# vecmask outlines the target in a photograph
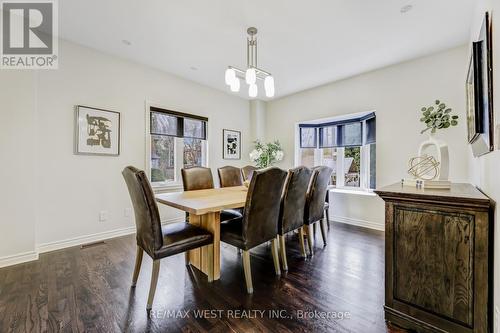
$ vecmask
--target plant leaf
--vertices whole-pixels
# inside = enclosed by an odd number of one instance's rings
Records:
[[[452,120],[451,123],[452,126],[454,126],[458,125],[458,121],[454,120]]]
[[[438,101],[437,99],[435,102],[436,105],[439,105],[440,103],[439,99]]]

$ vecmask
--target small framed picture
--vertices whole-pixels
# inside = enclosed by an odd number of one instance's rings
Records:
[[[239,160],[241,157],[241,132],[233,130],[223,129],[223,159],[232,159]]]
[[[75,154],[90,155],[103,155],[118,156],[120,153],[120,113],[118,112],[79,105],[77,104],[75,112]]]

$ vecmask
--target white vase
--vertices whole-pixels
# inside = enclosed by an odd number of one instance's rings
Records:
[[[433,156],[439,164],[439,169],[437,175],[434,179],[439,180],[448,180],[449,172],[449,156],[448,145],[442,140],[437,139],[433,133],[429,133],[429,137],[427,141],[422,142],[419,148],[419,157],[425,154]],[[433,148],[434,147],[435,152],[430,154],[426,152]]]

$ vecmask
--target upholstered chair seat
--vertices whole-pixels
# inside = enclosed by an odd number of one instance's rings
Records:
[[[281,196],[286,176],[286,172],[278,168],[269,168],[267,169],[255,171],[249,186],[243,216],[231,219],[221,223],[220,236],[222,241],[243,250],[243,264],[247,288],[247,293],[253,293],[253,288],[250,264],[250,254],[249,250],[261,244],[272,241],[272,251],[276,274],[281,275],[279,264],[277,240],[278,224]]]
[[[304,216],[306,201],[306,197],[310,180],[311,180],[312,171],[305,167],[299,167],[294,169],[290,169],[288,172],[284,187],[283,193],[281,201],[280,212],[278,223],[278,231],[283,269],[288,271],[285,242],[285,235],[290,232],[299,229],[299,240],[303,257],[306,257],[304,242],[304,233],[302,228],[304,224]]]
[[[182,222],[165,225],[161,225],[160,217],[153,191],[146,175],[143,171],[131,166],[127,166],[122,173],[130,195],[134,210],[135,216],[137,249],[136,262],[132,280],[132,286],[135,287],[139,275],[144,251],[153,259],[153,269],[149,293],[146,310],[151,310],[159,275],[160,265],[160,259],[180,253],[203,246],[208,246],[208,251],[213,252],[213,236],[210,232],[195,226]]]
[[[319,222],[324,245],[327,245],[327,238],[325,224],[323,223],[325,210],[325,199],[333,170],[331,168],[324,166],[314,167],[306,199],[306,204],[304,214],[304,224],[307,225],[308,231],[308,245],[311,256],[313,253],[313,224]]]
[[[230,166],[223,166],[225,167],[218,168],[218,173],[221,187],[227,187],[242,186],[243,184],[243,180],[241,172],[241,169],[236,167]]]
[[[159,249],[155,251],[155,259],[173,255],[180,253],[206,245],[211,244],[214,236],[205,230],[187,223],[180,222],[164,225],[162,226],[163,246]]]
[[[247,165],[241,169],[242,176],[244,181],[250,181],[252,176],[253,172],[259,169],[256,167],[251,165]]]
[[[200,190],[207,189],[213,189],[214,185],[212,173],[210,168],[198,167],[193,167],[191,168],[185,168],[181,170],[181,174],[183,182],[184,191]],[[235,209],[230,209],[221,211],[220,220],[223,221],[228,220],[233,218],[242,216],[242,211]],[[189,220],[189,215],[190,214],[186,213],[186,219]]]

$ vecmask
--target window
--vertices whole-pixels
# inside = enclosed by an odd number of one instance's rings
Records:
[[[296,164],[310,167],[324,165],[333,169],[331,184],[340,188],[363,189],[374,189],[376,185],[376,145],[375,140],[376,120],[374,112],[350,117],[334,118],[327,121],[317,122],[310,122],[306,124],[298,124],[299,131]]]
[[[180,185],[181,181],[180,170],[184,168],[207,165],[207,144],[206,137],[207,118],[151,107],[149,113],[149,144],[148,155],[151,182],[156,186]]]

